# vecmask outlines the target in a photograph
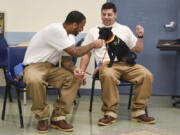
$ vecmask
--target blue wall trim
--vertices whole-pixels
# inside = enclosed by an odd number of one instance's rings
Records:
[[[31,39],[35,33],[36,32],[5,32],[5,37],[9,45],[16,45]]]
[[[31,40],[31,39],[34,35],[36,32],[5,32],[5,37],[9,45],[17,45],[23,42],[25,42],[29,40]],[[80,33],[79,35],[75,37],[76,42],[78,42],[81,38],[85,36],[85,33]]]

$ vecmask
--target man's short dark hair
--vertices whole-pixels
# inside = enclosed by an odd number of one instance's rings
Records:
[[[67,16],[65,22],[66,24],[70,24],[75,23],[80,24],[82,21],[86,19],[86,18],[81,12],[77,11],[71,11]]]
[[[105,9],[113,9],[113,10],[116,14],[117,10],[115,4],[111,2],[107,2],[103,4],[101,10],[101,11]]]

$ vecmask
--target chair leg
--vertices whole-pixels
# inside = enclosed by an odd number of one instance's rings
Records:
[[[20,92],[19,88],[16,88],[17,97],[18,103],[19,114],[20,120],[21,128],[24,128],[23,119],[22,112],[21,101],[20,96]]]
[[[58,99],[60,99],[61,95],[61,93],[59,89],[58,91]]]
[[[3,106],[2,115],[1,119],[4,120],[6,107],[7,97],[9,95],[10,87],[11,89],[10,85],[7,84],[5,90],[4,101]]]
[[[76,100],[73,101],[74,105],[78,104],[77,103]]]
[[[89,112],[92,112],[92,108],[93,100],[94,93],[95,81],[97,80],[93,79],[92,87],[91,91],[90,104],[89,108]]]
[[[80,95],[79,89],[78,92],[78,97],[82,97]]]
[[[23,91],[24,96],[23,101],[24,99],[24,105],[28,104],[27,103],[27,92],[25,87],[24,89],[24,93]]]
[[[178,104],[180,104],[180,101],[177,101],[173,103],[173,107],[174,107]]]
[[[74,105],[76,105],[77,104],[76,99],[73,101]],[[80,97],[80,93],[79,90],[77,91],[78,97]]]
[[[128,107],[128,111],[131,107],[131,104],[133,91],[133,84],[131,84],[130,89],[129,98]]]
[[[148,117],[148,107],[146,105],[145,112]]]
[[[9,94],[9,98],[10,102],[14,102],[12,100],[11,92],[11,88],[10,86],[9,92],[8,96]]]
[[[180,98],[180,96],[173,95],[175,96],[171,96],[172,99],[179,98]]]

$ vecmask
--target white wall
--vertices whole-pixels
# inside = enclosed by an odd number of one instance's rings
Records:
[[[62,21],[64,21],[66,16],[70,11],[74,10],[78,10],[82,12],[87,17],[87,21],[84,32],[87,32],[88,29],[97,24],[101,22],[100,19],[100,9],[102,5],[106,0],[0,0],[0,11],[5,12],[5,24],[6,32],[36,32],[38,31],[45,26],[51,23]]]
[[[86,17],[87,21],[85,28],[83,32],[87,32],[90,28],[100,23],[101,23],[100,15],[100,11],[102,4],[106,2],[106,0],[0,0],[0,12],[5,12],[5,31],[8,32],[36,32],[38,31],[47,25],[51,23],[64,21],[66,16],[70,11],[74,10],[78,10],[82,12]],[[94,58],[92,57],[87,71],[91,73],[93,73],[94,69]],[[87,82],[88,82],[86,86],[81,86],[84,88],[90,88],[92,80],[89,76],[89,78],[87,78]],[[2,76],[1,74],[0,81],[0,86],[4,85],[4,81],[2,81]],[[96,88],[100,88],[100,84],[99,83],[96,87]],[[77,65],[79,66],[79,61],[78,59]],[[0,72],[2,74],[1,69]]]

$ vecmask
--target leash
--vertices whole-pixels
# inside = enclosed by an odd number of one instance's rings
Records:
[[[100,68],[100,67],[104,60],[106,54],[108,50],[108,48],[106,48],[104,55],[102,59],[103,60],[98,61],[100,62],[98,63],[96,68],[92,76],[93,76],[97,73]],[[105,40],[105,44],[111,43],[115,38],[115,37],[114,33],[109,39]]]
[[[91,73],[85,71],[82,73],[84,73],[88,75],[93,77],[99,70],[101,65],[102,65],[103,62],[106,54],[108,50],[108,49],[107,47],[104,53],[104,55],[101,61],[100,59],[95,70],[92,75]],[[73,82],[76,83],[76,82],[78,78],[74,78]],[[83,78],[85,76],[80,77]],[[106,44],[106,41],[105,42]],[[111,40],[111,42],[112,42],[112,41]]]
[[[91,75],[93,76],[97,73],[100,68],[100,67],[102,64],[104,60],[106,54],[108,50],[108,48],[106,48],[104,55],[101,61],[100,59],[95,70],[93,74]],[[106,44],[106,41],[105,42]]]
[[[104,55],[101,61],[100,59],[95,70],[92,75],[91,73],[84,71],[86,72],[82,72],[93,77],[99,70],[104,60],[106,54],[108,50],[108,48],[106,48]],[[105,40],[105,44],[111,43],[115,38],[115,37],[114,33],[109,39]],[[74,78],[74,81],[73,81],[75,84],[78,78]],[[85,76],[80,77],[82,78]]]

